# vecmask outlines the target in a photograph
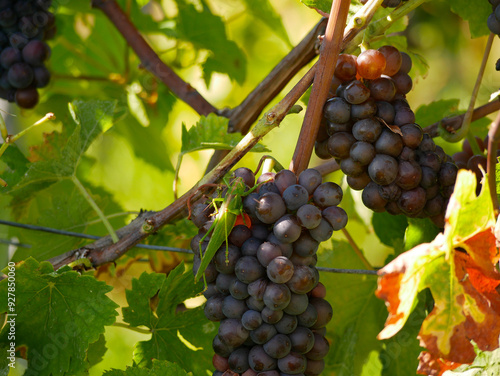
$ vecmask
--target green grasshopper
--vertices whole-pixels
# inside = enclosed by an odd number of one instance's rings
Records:
[[[200,246],[199,249],[200,253],[201,263],[194,280],[198,281],[202,275],[206,286],[206,282],[204,272],[215,254],[222,244],[226,241],[226,262],[228,255],[228,244],[227,239],[236,222],[238,215],[243,215],[243,202],[242,197],[245,197],[256,189],[258,184],[249,190],[245,191],[246,187],[242,179],[238,177],[233,180],[230,184],[227,184],[227,191],[224,198],[213,199],[213,204],[216,210],[214,221],[207,232],[199,242]],[[210,239],[204,255],[202,253],[202,243],[210,234]],[[216,201],[222,201],[222,204],[217,209]]]

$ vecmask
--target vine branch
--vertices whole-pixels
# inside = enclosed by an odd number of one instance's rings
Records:
[[[487,168],[488,182],[495,212],[495,215],[498,215],[499,209],[499,205],[496,187],[496,174],[497,152],[497,146],[500,139],[500,112],[496,118],[491,127],[488,133],[488,145],[487,164]]]
[[[141,61],[142,66],[158,78],[179,98],[185,102],[201,115],[207,115],[218,110],[211,104],[194,88],[180,77],[168,66],[163,62],[138,31],[128,17],[115,0],[92,0],[92,6],[101,10],[115,26],[125,39],[130,47],[133,49]]]
[[[333,0],[332,7],[324,38],[320,48],[320,55],[311,93],[302,127],[290,166],[290,170],[297,174],[306,169],[309,163],[317,136],[322,116],[323,106],[329,91],[338,56],[340,52],[343,39],[343,32],[346,24],[348,12],[350,4],[350,0]]]

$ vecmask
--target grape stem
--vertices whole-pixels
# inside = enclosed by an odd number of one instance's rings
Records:
[[[179,98],[185,102],[192,108],[201,115],[207,115],[213,112],[217,112],[217,109],[211,104],[194,88],[180,77],[168,66],[163,62],[138,31],[128,17],[115,0],[92,0],[92,7],[100,9],[109,19],[126,40],[128,44],[135,52],[140,59],[142,66],[158,78]]]
[[[481,84],[489,55],[495,35],[496,34],[490,33],[486,44],[482,60],[475,84],[472,93],[468,108],[464,115],[462,123],[458,131],[450,133],[447,128],[442,126],[438,128],[439,133],[442,138],[449,142],[457,142],[461,140],[465,137],[468,139],[473,152],[476,155],[481,155],[482,153],[475,139],[474,135],[469,132],[470,125],[472,118],[474,107]]]
[[[499,205],[497,193],[496,188],[496,175],[497,153],[497,146],[500,139],[500,112],[496,118],[489,130],[488,135],[488,139],[487,170],[488,182],[495,212],[495,216],[498,216],[499,210]]]
[[[356,254],[363,263],[367,269],[373,270],[373,268],[369,262],[365,257],[363,253],[357,245],[346,228],[343,228],[342,231],[344,235],[353,249]]]
[[[112,326],[117,327],[125,328],[139,333],[144,334],[150,335],[151,334],[151,330],[142,329],[137,327],[134,327],[124,323],[116,322],[112,324]]]
[[[462,123],[465,114],[461,114],[453,117],[448,118],[444,118],[439,121],[424,128],[422,132],[427,133],[433,138],[439,136],[438,128],[440,124],[450,130],[454,129],[455,130],[459,129]],[[487,116],[499,110],[500,110],[500,96],[497,99],[482,106],[478,107],[472,112],[471,122]]]
[[[350,2],[349,0],[333,0],[330,15],[326,30],[325,35],[320,48],[320,55],[311,93],[302,127],[290,166],[290,170],[298,175],[307,168],[312,153],[319,129],[323,111],[323,106],[326,100],[330,87],[338,56],[340,52],[343,39],[343,34],[346,23]]]

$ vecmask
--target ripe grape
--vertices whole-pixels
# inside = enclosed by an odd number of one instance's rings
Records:
[[[284,216],[277,220],[273,228],[273,232],[279,242],[284,243],[292,243],[298,239],[301,233],[301,229],[300,222],[296,216],[289,214],[284,215]],[[302,206],[298,209],[300,209],[305,206]]]
[[[326,207],[335,205],[339,205],[343,197],[343,193],[342,190],[338,184],[331,182],[325,182],[317,187],[313,194],[313,199],[314,203],[320,207]]]
[[[228,365],[230,369],[234,372],[241,373],[245,372],[249,367],[249,348],[245,347],[239,347],[238,349],[234,350],[231,354],[228,359]]]
[[[268,355],[267,354],[262,346],[253,346],[249,352],[248,358],[250,367],[255,371],[258,372],[266,371],[270,370],[275,369],[277,365],[276,360]]]
[[[292,346],[290,338],[286,335],[282,334],[277,334],[262,346],[266,353],[273,358],[280,359],[284,357],[289,354]]]
[[[377,78],[381,76],[384,71],[386,67],[386,60],[383,54],[376,50],[370,49],[363,52],[358,56],[357,61],[357,70],[359,75],[364,78],[372,80]]]
[[[351,104],[359,104],[365,102],[370,96],[370,90],[361,82],[357,80],[353,80],[344,90],[343,96],[346,101]]]
[[[386,62],[386,66],[383,72],[384,75],[392,76],[396,74],[400,70],[402,63],[403,58],[401,54],[398,49],[392,46],[386,45],[379,48],[378,51],[382,53],[385,58]]]
[[[345,123],[349,121],[350,117],[351,106],[344,99],[337,97],[331,99],[326,102],[323,110],[324,116],[327,120],[336,123]]]
[[[295,374],[299,374],[304,372],[306,367],[306,363],[307,361],[305,356],[301,354],[294,352],[290,352],[289,354],[282,358],[278,360],[278,368],[284,373]]]
[[[259,200],[256,209],[256,214],[258,219],[264,223],[268,224],[273,223],[278,219],[283,216],[286,212],[286,207],[284,202],[280,195],[276,193],[268,192],[261,196]]]
[[[356,56],[347,54],[340,54],[337,61],[335,70],[334,75],[343,81],[350,81],[355,79],[357,70],[356,61],[357,60]]]
[[[267,275],[270,280],[275,283],[286,283],[293,275],[294,271],[294,267],[291,261],[287,257],[279,256],[271,260],[267,268]]]
[[[243,313],[243,314],[241,318],[241,321],[244,328],[248,330],[254,330],[260,327],[262,323],[262,320],[261,313],[257,311],[253,310],[248,310]]]
[[[319,171],[311,168],[305,170],[301,172],[298,178],[298,183],[305,188],[310,195],[312,195],[314,191],[322,182],[322,177]]]
[[[302,354],[309,352],[312,348],[314,344],[314,336],[313,332],[309,329],[302,326],[298,326],[294,332],[289,335],[291,343],[291,349],[295,352]]]
[[[373,160],[368,167],[368,173],[372,181],[380,185],[386,185],[391,183],[396,180],[398,172],[398,162],[392,157],[388,155],[382,154],[378,154]]]
[[[296,210],[303,205],[306,204],[309,198],[309,194],[307,190],[303,186],[298,184],[294,184],[285,189],[283,193],[283,199],[288,210]]]

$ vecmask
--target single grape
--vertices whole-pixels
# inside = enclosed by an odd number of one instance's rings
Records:
[[[248,330],[254,330],[260,327],[262,323],[262,320],[261,313],[257,311],[253,310],[248,310],[242,314],[241,320],[243,327]]]
[[[250,338],[257,344],[263,344],[265,343],[275,335],[277,334],[277,331],[274,325],[265,323],[262,323],[258,328],[252,331],[250,331]]]
[[[301,354],[294,352],[290,352],[288,355],[278,360],[277,364],[281,372],[290,374],[294,374],[294,375],[303,373],[305,370],[307,361],[305,356]]]
[[[322,219],[317,227],[309,230],[309,233],[313,239],[319,242],[322,242],[327,240],[330,239],[333,233],[333,229],[329,222],[324,219]]]
[[[313,199],[314,203],[320,207],[326,207],[340,204],[341,200],[342,200],[343,194],[341,187],[337,184],[332,182],[325,182],[317,187],[313,194]]]
[[[290,338],[286,335],[282,334],[277,334],[262,346],[266,353],[273,358],[280,359],[288,355],[290,351],[292,346]]]
[[[312,290],[317,284],[319,280],[319,274],[316,268],[307,266],[296,266],[294,274],[290,280],[286,284],[289,288],[291,292],[298,294],[304,294]]]
[[[268,355],[267,354],[262,346],[253,346],[250,351],[248,357],[250,366],[254,371],[259,372],[271,370],[275,369],[277,366],[276,360]]]
[[[232,297],[236,299],[243,300],[249,297],[248,289],[248,285],[247,284],[242,282],[238,279],[234,278],[229,287],[229,291]]]
[[[326,102],[323,110],[323,114],[326,119],[334,123],[345,123],[349,121],[351,108],[350,104],[343,99],[344,98],[334,97]]]
[[[313,332],[309,329],[302,326],[298,326],[294,332],[289,335],[290,340],[291,344],[291,350],[298,353],[303,354],[307,353],[313,348],[314,342],[314,336]]]
[[[392,80],[394,84],[396,92],[403,95],[408,94],[411,90],[413,86],[413,83],[411,78],[408,74],[400,72],[399,72],[393,76]]]
[[[21,89],[26,88],[33,82],[34,74],[32,69],[29,64],[20,62],[21,63],[16,63],[11,66],[8,71],[8,79],[10,84],[15,88]]]
[[[314,306],[318,313],[318,318],[315,324],[310,328],[314,329],[318,329],[326,326],[331,320],[333,316],[333,309],[329,302],[324,299],[320,298],[310,298],[310,304]]]
[[[423,138],[423,132],[420,126],[416,124],[405,124],[400,129],[403,135],[403,141],[404,145],[416,150]]]
[[[399,134],[395,133],[388,129],[384,129],[375,143],[375,149],[376,153],[381,154],[385,154],[390,156],[395,157],[399,156],[403,148],[403,139]]]
[[[261,196],[258,202],[255,213],[258,219],[263,223],[270,224],[275,222],[286,213],[286,207],[284,202],[280,195],[276,193],[268,192]]]
[[[264,300],[265,305],[271,309],[276,310],[281,310],[287,307],[290,301],[291,295],[290,289],[285,285],[283,284],[269,283],[265,291],[263,300]]]
[[[221,321],[218,332],[218,337],[222,343],[232,347],[236,347],[241,346],[245,342],[249,335],[249,331],[242,326],[240,320],[236,319],[226,319]]]
[[[29,109],[35,107],[39,100],[39,96],[38,91],[34,88],[26,88],[24,89],[19,89],[15,91],[15,102],[19,107]]]
[[[384,75],[392,76],[400,70],[402,62],[402,56],[398,49],[392,46],[386,45],[379,48],[378,51],[384,55],[386,62],[386,66],[383,72]]]
[[[354,120],[359,120],[363,119],[368,118],[375,115],[377,111],[377,106],[375,101],[373,98],[369,98],[368,100],[360,104],[355,105],[351,105],[351,119]]]
[[[12,47],[5,47],[0,54],[0,63],[2,67],[6,69],[10,68],[13,64],[17,63],[22,62],[22,55],[20,51],[19,50]]]
[[[398,162],[391,156],[382,154],[378,154],[373,160],[368,167],[368,173],[371,179],[376,183],[380,185],[386,185],[391,183],[396,180],[398,172]]]
[[[221,293],[227,296],[230,292],[229,291],[229,286],[230,286],[232,282],[236,277],[235,275],[227,274],[218,274],[216,278],[216,284],[217,290]]]
[[[279,242],[284,243],[292,243],[298,239],[300,235],[302,230],[298,218],[293,215],[287,214],[277,220],[273,228],[273,232]],[[303,206],[300,207],[298,213]]]
[[[351,104],[359,104],[365,102],[370,96],[370,90],[360,81],[354,80],[345,88],[343,96],[346,101]]]
[[[264,295],[265,289],[266,289],[269,282],[270,281],[266,278],[261,278],[248,284],[247,288],[249,295],[255,298],[255,299],[262,300]]]
[[[410,190],[417,187],[420,184],[422,176],[422,171],[420,165],[415,161],[407,161],[401,160],[399,163],[398,175],[396,179],[396,184],[404,190]]]
[[[405,214],[409,216],[413,216],[417,215],[421,211],[422,211],[426,203],[426,194],[424,188],[418,187],[411,190],[403,191],[398,201],[398,206]]]
[[[307,204],[300,207],[297,212],[297,218],[300,224],[304,227],[308,229],[312,229],[318,226],[321,220],[321,210],[316,206],[309,204]],[[300,232],[299,235],[300,237]]]
[[[401,67],[399,71],[399,72],[404,73],[409,73],[412,67],[412,61],[410,57],[407,53],[403,52],[401,52],[402,60]]]
[[[356,62],[357,58],[356,56],[347,54],[340,54],[337,61],[335,70],[334,75],[338,78],[343,81],[350,81],[355,79],[357,70]]]
[[[237,277],[240,281],[248,284],[264,276],[265,274],[265,270],[256,258],[251,256],[243,256],[236,262],[235,269],[235,273]]]
[[[262,309],[261,314],[262,320],[266,323],[270,324],[274,324],[281,320],[283,316],[284,312],[281,310],[273,310],[266,306]]]
[[[278,188],[281,194],[289,187],[293,185],[297,184],[297,178],[295,174],[291,171],[285,169],[280,171],[276,174],[274,182],[275,184]]]
[[[293,247],[291,243],[284,243],[280,242],[274,234],[275,233],[272,233],[268,236],[267,241],[273,244],[278,246],[281,250],[283,256],[288,257],[290,257],[293,251]]]
[[[344,228],[348,222],[348,218],[347,214],[344,209],[336,206],[330,206],[323,210],[322,214],[323,218],[327,220],[332,227],[334,231],[338,231]]]
[[[205,316],[208,320],[213,321],[219,321],[226,318],[222,310],[222,307],[224,299],[224,295],[220,294],[216,294],[208,299],[205,305],[204,310]]]
[[[413,111],[411,109],[407,108],[401,108],[403,109],[396,110],[396,112],[394,120],[394,125],[402,126],[406,124],[411,124],[415,122],[415,115]]]
[[[336,133],[339,132],[351,132],[353,123],[350,121],[346,123],[335,123],[327,121],[326,126],[326,130],[328,135],[331,136]]]
[[[225,316],[230,319],[240,319],[243,313],[248,309],[246,305],[245,301],[236,299],[233,296],[229,295],[224,298],[222,305],[222,311]]]
[[[306,354],[305,354],[308,359],[316,360],[320,360],[324,358],[327,354],[329,350],[330,345],[329,344],[325,337],[317,333],[314,333],[314,344],[312,349]]]
[[[306,327],[308,328],[313,326],[316,322],[318,317],[318,313],[314,305],[308,304],[308,306],[304,312],[298,315],[297,316],[298,322],[300,326]]]
[[[381,77],[374,80],[370,82],[370,91],[372,98],[378,101],[385,101],[389,102],[392,101],[396,93],[397,88],[393,80],[389,78],[385,77]]]
[[[442,165],[440,170],[439,173],[439,182],[441,186],[450,186],[455,184],[458,169],[455,164],[448,162]]]
[[[362,193],[362,200],[365,206],[372,210],[376,212],[381,212],[385,211],[385,205],[387,204],[387,200],[382,197],[379,192],[378,186],[375,182],[370,182],[365,188]]]
[[[289,334],[293,332],[297,327],[298,323],[298,320],[296,315],[290,315],[285,313],[280,321],[277,322],[274,326],[276,329],[278,333],[285,334]]]
[[[425,166],[430,168],[438,174],[441,168],[441,161],[439,157],[436,153],[432,152],[426,152],[424,153],[419,153],[418,156],[418,161],[421,166]]]
[[[377,78],[381,76],[385,69],[386,65],[386,60],[383,54],[376,50],[370,49],[363,52],[358,56],[357,61],[357,70],[359,75],[364,78],[372,80]]]
[[[226,247],[225,242],[217,251],[214,256],[213,261],[215,265],[218,272],[225,274],[233,274],[235,269],[236,262],[241,258],[241,252],[239,248],[231,244]]]
[[[376,102],[377,110],[376,115],[377,117],[382,119],[385,123],[389,125],[393,124],[395,115],[395,110],[392,104],[388,102],[382,101],[378,101]]]
[[[391,183],[391,184],[383,186],[378,185],[378,190],[381,197],[385,200],[390,202],[397,201],[401,195],[402,190],[401,189],[395,182]]]
[[[325,368],[325,362],[322,358],[322,360],[317,360],[307,359],[307,363],[306,368],[304,374],[308,376],[317,376],[321,375]]]
[[[314,191],[322,182],[322,177],[320,172],[314,169],[310,168],[301,172],[298,178],[298,183],[305,188],[310,195],[312,195]]]
[[[319,246],[319,242],[314,239],[307,232],[303,232],[297,241],[293,243],[293,249],[294,253],[302,257],[313,256],[317,251]]]
[[[321,298],[325,298],[326,296],[326,288],[320,281],[317,286],[312,290],[311,289],[310,296],[312,297]]]
[[[298,315],[302,313],[307,309],[309,300],[307,295],[303,294],[297,294],[293,293],[292,292],[290,301],[288,305],[284,310],[285,313],[293,315]]]
[[[234,349],[234,347],[228,345],[222,342],[219,336],[217,335],[213,338],[212,347],[215,353],[220,356],[226,358],[229,356]]]
[[[251,237],[248,239],[242,244],[241,249],[241,254],[244,256],[255,256],[257,255],[257,251],[259,247],[262,243],[262,240],[258,239],[255,237]]]
[[[376,154],[374,146],[370,143],[362,141],[357,141],[351,146],[350,153],[350,158],[354,161],[358,163],[363,166],[368,164],[372,161]]]
[[[366,168],[361,164],[355,161],[351,158],[345,158],[347,159],[342,159],[340,163],[340,167],[343,173],[348,176],[358,176],[366,172]]]
[[[223,372],[227,370],[229,367],[228,358],[220,356],[221,355],[215,354],[214,355],[212,359],[212,363],[214,367],[217,371]]]
[[[23,60],[29,64],[34,67],[43,65],[44,61],[48,59],[50,55],[50,49],[48,45],[44,42],[39,40],[32,40],[26,44],[22,51]]]
[[[327,145],[330,155],[336,158],[341,158],[341,159],[349,157],[350,148],[356,140],[351,133],[345,132],[338,132],[331,136],[328,141]]]
[[[346,179],[349,186],[354,190],[363,190],[371,181],[371,179],[367,173],[364,173],[360,175],[355,177],[349,176],[348,175]]]
[[[445,201],[444,197],[439,194],[433,198],[427,201],[424,208],[424,211],[427,216],[432,217],[438,215],[444,211],[445,207]]]
[[[382,129],[380,122],[375,119],[371,118],[366,118],[368,119],[363,119],[356,122],[353,126],[352,133],[355,139],[359,141],[363,141],[371,143],[375,142],[381,133]]]
[[[228,364],[230,369],[234,372],[238,373],[242,373],[249,369],[249,347],[239,347],[238,349],[234,350],[231,354],[228,359]]]
[[[420,182],[421,186],[426,189],[436,185],[436,184],[438,180],[438,176],[436,172],[432,169],[431,168],[426,166],[422,166],[421,168],[422,172],[422,178]]]
[[[309,198],[309,194],[307,190],[302,185],[296,184],[287,188],[283,193],[283,199],[287,208],[292,211],[296,210],[303,205],[306,204]]]
[[[286,283],[293,275],[294,271],[294,267],[291,261],[287,258],[282,256],[278,256],[272,260],[267,267],[267,273],[268,277],[272,282],[277,283]]]

